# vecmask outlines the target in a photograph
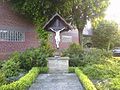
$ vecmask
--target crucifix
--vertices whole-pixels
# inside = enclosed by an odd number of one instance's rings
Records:
[[[56,45],[57,49],[59,49],[60,37],[60,32],[64,30],[65,28],[65,27],[59,30],[56,30],[52,28],[49,29],[52,30],[54,32],[55,32],[56,35],[55,36]]]
[[[64,30],[65,28],[57,18],[55,22],[52,26],[53,27],[48,28],[55,33],[55,40],[57,49],[59,49],[60,37],[60,32]]]
[[[48,31],[51,31],[55,33],[55,38],[54,36],[55,39],[56,47],[59,51],[60,45],[59,46],[60,43],[60,33],[64,32],[65,31],[69,31],[71,28],[67,22],[57,13],[54,15],[53,16],[44,26],[44,29]]]

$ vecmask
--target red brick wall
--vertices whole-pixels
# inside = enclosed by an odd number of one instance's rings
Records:
[[[0,3],[0,29],[13,30],[15,30],[25,32],[25,41],[23,42],[12,42],[4,41],[0,41],[0,59],[6,58],[6,56],[7,56],[11,53],[15,51],[23,51],[28,48],[33,47],[38,47],[38,43],[39,44],[37,39],[37,35],[34,30],[35,30],[35,26],[27,20],[18,14],[14,12],[8,4],[4,3]]]

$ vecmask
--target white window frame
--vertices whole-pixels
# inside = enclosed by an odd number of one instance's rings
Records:
[[[13,42],[24,42],[25,40],[25,32],[18,31],[12,30],[4,30],[0,29],[0,41],[4,41]],[[21,37],[21,35],[22,35],[22,36]]]

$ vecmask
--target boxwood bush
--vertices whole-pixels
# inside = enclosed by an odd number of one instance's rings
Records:
[[[40,72],[41,73],[48,73],[48,67],[41,67],[39,68]]]
[[[77,67],[75,70],[75,72],[83,85],[85,89],[86,90],[97,90],[93,84],[85,74]]]
[[[77,67],[69,67],[69,73],[75,73],[75,68]]]
[[[17,81],[14,82],[7,85],[2,85],[0,88],[0,90],[26,90],[32,83],[36,78],[41,71],[42,69],[42,72],[44,68],[40,69],[39,67],[33,67],[28,73]]]

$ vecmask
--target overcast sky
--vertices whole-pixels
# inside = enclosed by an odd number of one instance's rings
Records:
[[[110,0],[111,3],[108,8],[106,12],[106,17],[105,18],[109,20],[113,20],[116,21],[120,26],[120,0]]]

